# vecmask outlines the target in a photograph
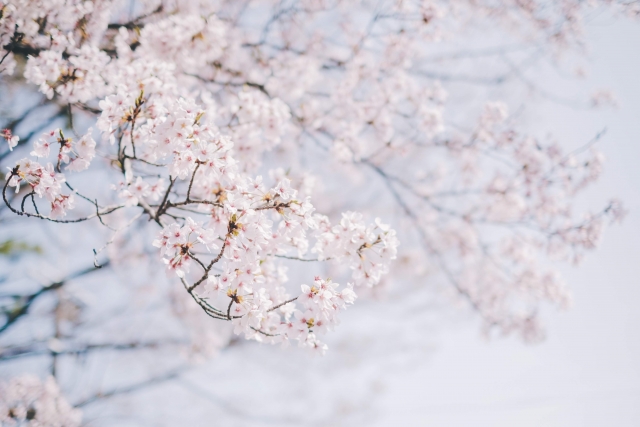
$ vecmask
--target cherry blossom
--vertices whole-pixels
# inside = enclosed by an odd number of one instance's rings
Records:
[[[11,130],[5,128],[2,132],[2,136],[4,137],[7,142],[9,149],[12,151],[14,147],[18,145],[20,139],[19,136],[15,135],[12,134]]]
[[[323,354],[328,348],[318,339],[336,328],[340,312],[379,284],[407,285],[405,271],[393,261],[408,253],[449,286],[453,297],[477,312],[487,330],[534,340],[544,334],[538,316],[540,305],[567,306],[571,295],[554,270],[543,268],[546,259],[577,262],[598,244],[606,220],[621,220],[625,209],[617,199],[598,211],[575,213],[572,199],[601,176],[604,159],[593,142],[572,152],[563,151],[559,144],[521,131],[508,103],[491,99],[481,108],[451,106],[446,82],[454,77],[428,68],[436,62],[430,48],[463,30],[465,23],[488,19],[521,40],[531,40],[556,55],[581,44],[581,20],[594,4],[605,3],[627,14],[636,6],[622,2],[465,1],[460,2],[420,1],[357,2],[305,0],[292,7],[270,0],[258,0],[243,8],[226,1],[117,2],[108,0],[17,0],[0,4],[0,74],[17,80],[68,119],[64,126],[44,121],[34,134],[17,135],[15,126],[1,132],[11,152],[29,144],[28,154],[12,157],[2,194],[5,205],[17,216],[61,223],[85,222],[118,233],[108,218],[117,211],[141,254],[152,251],[191,302],[209,317],[232,324],[234,333],[260,342],[286,344],[290,341]],[[315,274],[299,283],[288,283],[285,266],[295,262],[314,262],[337,272],[336,281]],[[613,95],[601,90],[590,100],[593,105],[613,103]],[[458,125],[453,110],[463,110],[468,122]],[[95,189],[84,191],[91,175]]]

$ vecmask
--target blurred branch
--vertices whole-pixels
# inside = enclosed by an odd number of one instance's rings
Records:
[[[72,274],[60,281],[51,284],[42,288],[34,293],[27,295],[15,295],[7,296],[16,299],[17,306],[10,312],[6,313],[6,321],[0,328],[0,333],[4,332],[12,326],[15,322],[28,313],[32,305],[39,297],[64,286],[67,282],[76,278],[84,276],[99,269],[94,266],[90,267]],[[108,265],[110,261],[106,260],[102,265],[103,266]],[[0,296],[1,297],[8,297],[6,296]]]
[[[0,361],[6,361],[24,357],[33,357],[52,354],[63,355],[79,355],[97,351],[116,351],[146,349],[156,349],[165,346],[186,344],[186,341],[178,340],[169,340],[165,341],[138,342],[122,343],[76,344],[69,348],[57,349],[52,349],[49,342],[42,342],[41,345],[31,345],[11,347],[0,353]]]
[[[176,378],[189,369],[189,366],[182,366],[163,374],[138,383],[105,392],[101,392],[80,401],[73,406],[78,407],[82,407],[103,399],[105,399],[122,394],[132,393],[145,388],[151,386]]]

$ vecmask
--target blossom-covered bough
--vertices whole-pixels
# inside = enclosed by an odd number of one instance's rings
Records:
[[[497,22],[537,48],[532,57],[544,47],[556,54],[580,44],[580,18],[588,7],[579,1],[458,1],[228,1],[14,0],[0,3],[0,74],[7,87],[20,87],[15,117],[5,120],[1,137],[7,142],[0,156],[7,171],[2,193],[6,212],[19,219],[49,221],[53,227],[81,223],[105,239],[94,251],[94,266],[85,271],[97,271],[114,258],[119,235],[139,243],[138,255],[153,249],[194,305],[211,318],[232,323],[236,334],[271,344],[292,342],[324,352],[327,348],[317,337],[336,327],[339,312],[355,301],[358,287],[374,287],[387,275],[397,285],[426,279],[409,275],[407,265],[426,265],[479,314],[488,331],[515,332],[532,341],[542,336],[537,314],[543,302],[564,307],[570,298],[556,273],[545,266],[544,258],[577,260],[597,243],[604,220],[621,218],[624,211],[618,200],[583,218],[573,214],[571,199],[600,175],[602,159],[590,143],[572,153],[518,130],[516,119],[502,102],[487,102],[477,116],[461,124],[448,118],[446,82],[470,78],[437,70],[433,65],[474,55],[462,52],[449,58],[432,54],[429,48],[474,20]],[[283,263],[328,263],[340,277],[339,284],[327,277],[311,274],[291,292]],[[471,81],[498,85],[511,78],[537,89],[500,49],[509,72],[496,78]],[[42,291],[6,320],[1,333],[27,314],[31,302],[47,292]],[[375,202],[364,202],[363,180],[376,189]],[[637,1],[613,5],[633,15],[640,11]],[[317,197],[322,201],[324,216],[311,203]],[[393,263],[399,251],[403,262]]]
[[[180,278],[186,290],[210,317],[234,322],[236,332],[260,340],[276,341],[295,339],[315,348],[325,348],[317,341],[314,331],[325,331],[336,323],[336,313],[355,300],[352,283],[340,291],[337,284],[316,277],[311,288],[303,284],[303,313],[292,304],[298,299],[287,294],[280,276],[268,274],[274,270],[273,260],[280,256],[305,256],[310,247],[309,234],[317,240],[311,251],[321,260],[327,258],[349,265],[353,270],[353,283],[374,286],[387,271],[389,262],[396,257],[397,239],[394,231],[378,221],[367,227],[359,213],[344,213],[339,225],[332,226],[327,217],[315,214],[308,197],[299,199],[288,178],[283,178],[272,188],[265,187],[260,176],[253,178],[242,172],[230,152],[234,143],[206,118],[213,113],[200,108],[193,102],[173,95],[146,93],[141,89],[139,96],[127,98],[125,93],[112,94],[99,103],[102,113],[96,124],[116,151],[111,160],[125,179],[114,187],[123,204],[115,206],[103,206],[67,185],[64,171],[76,172],[86,170],[95,156],[96,143],[88,133],[76,141],[66,137],[60,128],[48,133],[35,142],[31,156],[47,160],[54,152],[57,158],[55,166],[24,158],[10,171],[3,189],[3,199],[10,210],[16,214],[57,222],[80,222],[95,218],[103,224],[106,216],[120,208],[136,208],[163,229],[153,244],[160,249],[168,270]],[[74,208],[76,196],[94,206],[95,213],[74,219],[60,219]],[[204,282],[203,288],[211,287],[212,298],[220,294],[230,302],[218,309],[195,291]],[[8,188],[15,187],[17,194],[23,185],[29,187],[18,208],[13,206],[6,196]],[[188,278],[194,264],[201,269],[191,285]],[[38,208],[35,196],[48,200],[50,206]],[[32,213],[24,203],[31,200]]]

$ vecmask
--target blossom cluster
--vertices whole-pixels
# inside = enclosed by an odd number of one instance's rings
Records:
[[[81,423],[81,411],[72,407],[61,394],[60,390],[54,378],[50,377],[43,381],[33,375],[22,375],[0,384],[0,423],[4,426],[17,426],[42,427],[47,426],[78,427]]]
[[[214,317],[230,320],[236,325],[235,331],[251,338],[274,342],[287,338],[294,338],[324,348],[312,334],[280,334],[282,322],[288,321],[293,309],[287,306],[284,320],[274,310],[290,299],[281,277],[268,280],[266,272],[278,257],[304,258],[309,253],[317,253],[319,262],[324,259],[340,262],[347,261],[353,270],[352,277],[355,284],[375,285],[389,269],[389,264],[396,256],[398,243],[395,232],[379,221],[367,227],[359,214],[345,213],[339,226],[332,227],[327,217],[316,214],[309,197],[300,199],[286,176],[271,187],[266,187],[261,176],[252,178],[238,170],[235,160],[230,154],[232,144],[229,139],[216,133],[207,121],[206,114],[184,100],[179,100],[177,118],[158,116],[141,124],[140,133],[149,132],[155,139],[134,138],[138,155],[167,165],[175,188],[179,180],[188,185],[185,201],[170,201],[157,209],[193,205],[207,220],[197,221],[188,216],[183,223],[173,222],[164,226],[154,243],[161,251],[168,270],[183,280],[188,290],[192,289],[186,280],[196,268],[201,276],[198,282],[206,281],[205,288],[229,299],[220,309],[205,304],[207,313]],[[345,303],[336,302],[316,314],[323,331],[336,321],[334,315]],[[144,194],[144,180],[138,176],[133,187],[138,188],[135,196],[149,203],[155,201]],[[343,295],[351,303],[353,292],[349,286]],[[340,292],[330,296],[342,301]],[[316,236],[316,243],[312,248],[309,240]],[[332,285],[327,287],[329,294],[337,285]],[[218,273],[213,275],[212,266]]]
[[[31,187],[32,193],[37,195],[41,198],[46,198],[50,204],[50,214],[51,218],[57,218],[66,215],[66,211],[73,208],[75,204],[75,199],[73,193],[65,194],[62,193],[62,185],[67,181],[64,175],[55,171],[53,166],[50,162],[43,166],[36,162],[26,158],[19,161],[14,169],[15,173],[8,174],[8,186],[15,187],[17,193],[23,183]]]
[[[279,257],[305,257],[309,253],[318,253],[318,260],[346,261],[351,268],[353,284],[375,285],[389,269],[389,264],[396,257],[398,242],[395,232],[378,220],[374,225],[366,226],[361,214],[351,213],[344,214],[339,226],[332,227],[328,218],[317,214],[308,196],[300,198],[285,175],[272,187],[267,187],[260,176],[252,177],[241,170],[233,155],[234,143],[231,138],[221,134],[210,111],[202,108],[193,100],[172,97],[144,90],[135,98],[112,94],[101,102],[102,112],[97,126],[121,155],[125,180],[115,187],[126,206],[142,206],[163,227],[153,244],[160,249],[168,271],[182,280],[188,290],[211,317],[232,321],[236,326],[235,331],[250,338],[273,342],[288,338],[295,338],[315,348],[325,348],[312,334],[290,335],[278,332],[294,310],[281,305],[291,298],[285,289],[283,277],[267,279],[267,271]],[[316,314],[322,331],[336,322],[335,313],[353,300],[353,292],[349,286],[342,294],[331,295],[338,301]],[[205,288],[218,291],[228,301],[220,308],[215,308],[194,293],[197,286],[206,280]],[[165,211],[191,208],[203,221],[190,213],[183,220],[164,223],[161,216]],[[142,176],[138,168],[150,166],[167,168],[168,179]],[[172,188],[179,192],[184,199],[170,198]],[[251,111],[255,106],[250,102],[243,109]],[[281,310],[287,311],[279,322]],[[187,284],[190,277],[196,284]],[[310,240],[317,239],[313,248]]]
[[[49,158],[51,151],[51,145],[57,145],[58,151],[57,160],[58,170],[62,164],[66,164],[65,170],[77,172],[85,170],[89,168],[91,162],[95,156],[95,150],[96,144],[91,135],[92,130],[90,128],[86,134],[76,141],[65,137],[60,129],[56,129],[44,134],[42,138],[34,142],[34,149],[30,154],[38,158]]]

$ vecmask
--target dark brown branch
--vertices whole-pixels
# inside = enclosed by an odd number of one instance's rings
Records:
[[[226,239],[219,253],[209,264],[206,268],[202,263],[200,263],[203,267],[205,271],[204,275],[191,286],[186,289],[191,294],[196,287],[208,278],[210,271],[217,262],[219,262],[223,255],[226,248]],[[195,256],[194,259],[198,259]]]
[[[18,166],[16,166],[12,171],[10,175],[7,179],[3,188],[2,194],[5,205],[14,213],[20,216],[33,217],[57,223],[77,223],[86,221],[94,218],[100,215],[106,215],[124,207],[123,205],[107,208],[105,211],[90,215],[86,217],[68,220],[62,220],[51,218],[47,216],[21,211],[15,210],[7,198],[6,193],[9,183],[12,177],[17,176]]]
[[[230,322],[231,318],[231,316],[230,314],[231,308],[235,300],[231,299],[229,304],[227,308],[227,318]]]
[[[308,259],[290,256],[282,255],[274,255],[275,257],[280,258],[292,260],[308,262],[318,262],[332,260],[332,258],[327,258],[323,260],[317,259]]]
[[[299,298],[297,297],[291,299],[281,303],[267,310],[269,312],[273,311],[281,307],[297,300]]]
[[[169,185],[166,191],[162,201],[159,206],[157,211],[156,212],[156,217],[158,217],[163,214],[166,209],[170,192],[176,180],[169,177],[170,184]]]
[[[163,10],[163,5],[161,4],[153,11],[146,14],[140,16],[128,22],[124,23],[109,23],[107,27],[109,29],[117,29],[121,28],[132,29],[139,28],[144,26],[139,22],[154,15],[161,13]]]
[[[194,170],[190,181],[189,184],[186,197],[186,201],[189,202],[192,188],[197,172],[202,162],[198,161],[196,161],[196,166]]]

